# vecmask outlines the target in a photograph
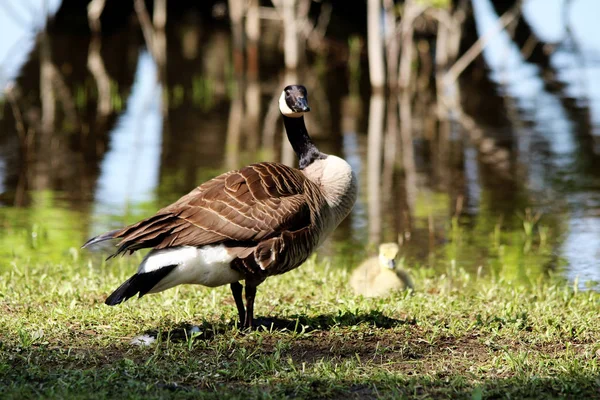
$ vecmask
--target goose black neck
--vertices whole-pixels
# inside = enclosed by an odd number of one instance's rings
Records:
[[[297,118],[289,117],[283,115],[284,124],[288,139],[299,159],[299,168],[304,169],[314,161],[325,157],[316,147],[310,138],[306,129],[303,116]]]

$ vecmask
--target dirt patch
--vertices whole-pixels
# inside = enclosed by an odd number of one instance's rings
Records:
[[[393,370],[404,371],[414,371],[416,366],[423,365],[432,361],[445,363],[454,362],[460,359],[473,362],[490,357],[488,350],[475,335],[457,338],[453,337],[441,337],[431,342],[420,339],[418,326],[412,329],[397,331],[392,330],[384,331],[378,331],[369,335],[352,332],[342,333],[320,332],[307,339],[294,341],[290,346],[289,353],[295,363],[312,363],[325,359],[336,359],[341,361],[352,358],[359,358],[362,363],[370,363],[391,366]]]

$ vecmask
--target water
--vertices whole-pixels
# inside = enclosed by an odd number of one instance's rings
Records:
[[[567,13],[564,1],[532,0],[525,2],[524,16],[541,39],[552,45],[548,70],[526,60],[505,31],[493,39],[483,52],[490,70],[467,70],[459,88],[465,112],[496,145],[488,154],[473,140],[472,131],[458,119],[440,119],[436,114],[436,100],[428,89],[407,101],[402,95],[369,97],[366,64],[318,56],[294,77],[285,76],[276,46],[279,34],[276,24],[267,24],[261,36],[259,80],[236,75],[232,61],[231,36],[226,23],[210,21],[195,12],[178,17],[176,24],[168,24],[165,39],[166,64],[158,65],[146,47],[137,23],[127,20],[98,41],[74,29],[54,27],[45,34],[42,8],[0,5],[0,84],[6,88],[0,107],[0,269],[31,262],[47,262],[82,257],[77,248],[91,236],[147,216],[220,172],[262,160],[294,162],[288,144],[282,140],[282,128],[274,102],[281,88],[291,80],[303,82],[309,89],[312,111],[307,118],[309,130],[322,151],[345,156],[359,176],[361,195],[353,212],[320,251],[320,257],[330,256],[348,268],[374,252],[377,242],[400,241],[405,265],[449,274],[454,267],[526,282],[551,271],[591,288],[600,277],[600,42],[594,17],[600,10],[596,0],[573,0]],[[485,33],[499,18],[488,0],[473,1],[478,30]],[[61,1],[41,2],[52,15]]]

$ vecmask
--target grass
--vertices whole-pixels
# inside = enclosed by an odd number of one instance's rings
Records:
[[[348,272],[332,261],[312,259],[300,268],[285,275],[270,278],[259,287],[256,313],[277,322],[278,329],[263,328],[247,333],[235,328],[235,307],[228,288],[183,287],[111,307],[103,305],[104,298],[134,270],[137,259],[121,259],[108,264],[87,261],[84,255],[71,254],[69,262],[28,265],[19,260],[0,274],[0,397],[4,399],[43,398],[205,398],[209,399],[332,398],[587,398],[600,396],[598,358],[600,354],[599,294],[584,292],[553,278],[540,278],[525,286],[496,278],[474,276],[457,269],[440,276],[425,268],[415,272],[418,289],[415,294],[395,293],[384,299],[366,299],[353,295],[347,286]],[[158,337],[154,343],[144,346],[130,344],[133,338],[145,332]],[[193,324],[200,328],[196,334],[187,333]]]

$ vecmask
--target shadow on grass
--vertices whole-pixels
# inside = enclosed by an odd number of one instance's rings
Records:
[[[443,378],[418,374],[414,376],[392,374],[381,372],[368,378],[344,379],[306,375],[297,376],[293,379],[277,378],[268,383],[238,379],[218,379],[209,383],[200,377],[185,378],[186,374],[182,371],[180,376],[163,377],[167,373],[155,374],[156,365],[129,365],[126,369],[120,364],[105,365],[93,370],[76,370],[67,368],[51,371],[38,367],[33,370],[9,369],[0,372],[0,377],[5,385],[0,391],[8,398],[69,398],[104,399],[108,398],[155,399],[304,399],[361,399],[394,398],[428,399],[433,398],[456,399],[545,398],[598,398],[597,376],[585,373],[563,374],[553,377],[515,377],[483,379],[476,383],[463,374],[450,374]]]
[[[403,325],[413,325],[417,323],[416,319],[395,319],[386,316],[378,310],[373,310],[367,313],[340,312],[336,314],[324,314],[312,317],[301,315],[294,315],[290,318],[264,317],[256,319],[256,325],[253,330],[273,331],[296,333],[307,333],[315,331],[328,331],[335,327],[347,327],[363,325],[381,329],[389,329]],[[162,339],[173,342],[187,341],[192,336],[197,340],[210,340],[232,329],[239,329],[241,333],[245,331],[238,327],[237,322],[226,323],[222,322],[212,323],[206,321],[199,325],[195,325],[185,322],[174,325],[167,331],[156,329],[146,331],[142,333],[155,339],[160,334]]]
[[[573,354],[566,354],[560,348],[548,349],[543,359],[565,364],[564,372],[553,367],[545,377],[523,365],[518,370],[507,368],[506,362],[499,364],[503,368],[492,367],[507,350],[492,350],[475,334],[456,337],[441,335],[434,340],[424,341],[422,328],[413,320],[400,320],[387,317],[379,311],[368,313],[342,313],[263,320],[271,325],[257,328],[280,332],[292,332],[289,340],[282,340],[282,335],[235,334],[236,325],[228,323],[204,323],[196,328],[198,337],[206,342],[140,349],[118,343],[111,347],[75,348],[60,348],[35,345],[18,349],[5,344],[0,349],[0,398],[44,398],[247,399],[251,398],[282,399],[326,398],[332,399],[419,398],[463,398],[470,399],[501,398],[598,398],[598,377],[595,369],[581,357],[571,361]],[[162,340],[174,342],[185,340],[193,326],[189,324],[174,325],[166,321],[159,331]],[[510,354],[533,350],[527,343],[515,342]],[[292,337],[294,333],[311,332],[315,334]],[[406,329],[392,329],[401,326]]]

